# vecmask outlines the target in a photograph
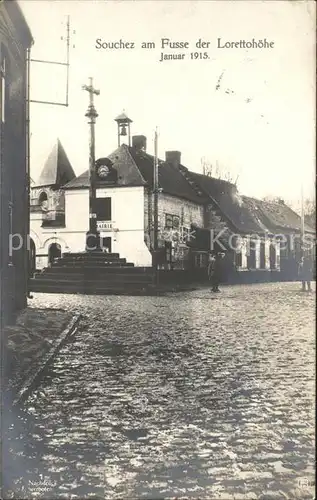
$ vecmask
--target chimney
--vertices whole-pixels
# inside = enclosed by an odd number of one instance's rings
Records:
[[[146,146],[147,140],[145,136],[143,135],[136,135],[132,137],[132,147],[139,151],[146,151]]]
[[[175,167],[179,167],[179,166],[181,162],[181,152],[177,151],[166,151],[165,156],[166,162],[169,163]]]

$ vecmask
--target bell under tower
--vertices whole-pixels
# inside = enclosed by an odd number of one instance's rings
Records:
[[[124,110],[123,111],[115,120],[117,122],[118,138],[118,148],[122,144],[124,140],[125,139],[122,138],[127,137],[128,141],[128,145],[131,146],[131,138],[130,125],[132,121],[126,114]]]

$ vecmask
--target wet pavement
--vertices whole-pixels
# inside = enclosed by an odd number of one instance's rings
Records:
[[[17,395],[22,388],[35,373],[40,369],[52,348],[58,342],[60,335],[73,318],[72,313],[56,309],[28,307],[19,314],[14,324],[6,327],[2,333],[7,340],[7,350],[5,356],[5,366],[3,366],[3,375],[6,380],[6,387],[11,393]]]
[[[314,483],[315,325],[315,295],[300,292],[298,283],[270,284],[224,287],[221,294],[213,294],[206,289],[160,297],[87,296],[34,294],[33,307],[59,307],[86,315],[75,340],[63,347],[35,392],[27,401],[24,409],[10,416],[11,423],[5,447],[9,446],[12,461],[5,457],[5,498],[83,498],[94,497],[111,499],[150,498],[262,499],[313,498]]]

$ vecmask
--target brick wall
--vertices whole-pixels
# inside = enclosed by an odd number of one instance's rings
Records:
[[[190,229],[191,224],[195,224],[200,227],[204,227],[204,207],[192,202],[169,195],[161,192],[158,197],[158,211],[159,233],[165,231],[165,219],[167,214],[179,217],[180,225]],[[149,236],[153,227],[151,223],[153,219],[153,195],[147,191],[144,198],[144,221],[145,233]]]
[[[160,193],[158,197],[158,225],[159,229],[158,238],[158,247],[165,248],[165,242],[170,242],[172,246],[171,254],[172,256],[173,267],[182,269],[186,267],[186,263],[189,259],[189,250],[184,242],[187,236],[184,232],[183,228],[187,229],[189,233],[192,223],[200,227],[204,227],[204,209],[201,205],[163,193]],[[146,245],[150,248],[153,237],[153,195],[146,190],[144,200],[144,217],[145,239]],[[177,217],[179,221],[179,228],[170,229],[166,227],[166,215]]]

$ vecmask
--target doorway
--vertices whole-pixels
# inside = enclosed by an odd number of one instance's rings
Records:
[[[48,263],[50,267],[53,264],[54,260],[60,257],[61,257],[61,248],[60,244],[56,243],[52,243],[49,247],[48,252]]]
[[[111,253],[112,251],[112,238],[110,237],[103,237],[102,240],[102,250],[108,253]]]

